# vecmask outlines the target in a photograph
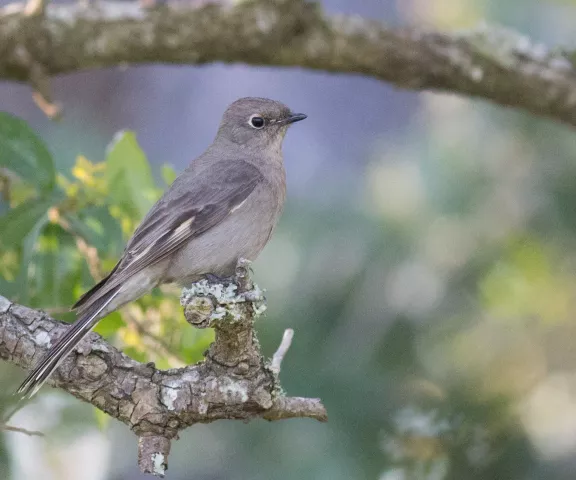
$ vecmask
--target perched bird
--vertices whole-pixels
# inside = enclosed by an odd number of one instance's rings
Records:
[[[283,140],[289,125],[306,118],[305,114],[294,114],[283,103],[263,98],[242,98],[231,104],[225,112],[215,139],[205,152],[188,166],[151,209],[128,242],[121,258],[110,274],[82,296],[72,308],[77,311],[78,318],[55,343],[44,358],[34,368],[17,391],[25,396],[33,396],[62,361],[103,316],[142,296],[158,284],[175,282],[185,286],[206,276],[227,277],[233,275],[238,258],[254,260],[269,241],[283,208],[286,193],[285,174],[281,149]]]

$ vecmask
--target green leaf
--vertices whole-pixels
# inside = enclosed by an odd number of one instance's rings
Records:
[[[204,357],[204,353],[213,341],[215,337],[214,330],[210,329],[203,330],[184,328],[181,339],[181,344],[179,349],[179,353],[185,360],[189,364],[201,361]]]
[[[73,238],[58,225],[48,224],[43,228],[40,236],[37,240],[30,263],[33,269],[33,275],[28,275],[27,280],[31,296],[30,300],[32,304],[44,307],[62,307],[71,305],[74,299],[73,295],[74,287],[79,281],[79,270],[84,259],[77,254],[77,247]]]
[[[52,195],[47,198],[32,199],[7,212],[6,214],[0,217],[0,246],[8,246],[19,245],[40,220],[45,217],[49,208],[56,203],[56,196]]]
[[[148,160],[138,144],[134,132],[126,131],[118,133],[107,149],[106,165],[106,174],[109,187],[110,196],[113,203],[119,206],[133,218],[142,218],[150,208],[156,197],[155,185]]]
[[[123,353],[135,360],[141,362],[146,362],[147,358],[145,354],[134,347],[130,346],[122,348]]]
[[[109,338],[117,332],[119,328],[123,327],[125,324],[119,311],[115,311],[106,316],[103,320],[100,321],[94,329],[95,332],[99,334],[103,337],[107,339]]]
[[[111,417],[107,414],[101,410],[95,407],[94,406],[93,412],[94,410],[94,416],[96,420],[97,425],[100,431],[106,431],[110,423],[110,421]]]
[[[59,300],[57,297],[57,292],[60,285],[57,276],[59,241],[54,224],[48,224],[43,230],[41,235],[37,242],[37,246],[33,256],[34,274],[29,280],[34,287],[34,297],[41,305],[46,306],[59,305]]]
[[[82,211],[77,213],[68,213],[64,215],[72,230],[75,234],[81,236],[89,244],[95,247],[101,254],[105,252],[116,256],[123,251],[124,243],[121,226],[115,218],[111,216],[107,207],[87,207]]]
[[[55,184],[55,171],[52,158],[44,143],[28,125],[25,121],[5,112],[0,112],[0,167],[4,167],[15,173],[23,179],[37,186],[44,192],[52,190]]]
[[[161,167],[161,171],[162,177],[167,186],[169,186],[173,183],[177,176],[177,174],[173,167],[169,165],[164,165]]]
[[[28,280],[30,266],[35,245],[42,230],[45,226],[48,220],[47,215],[41,215],[40,217],[25,236],[22,242],[22,246],[20,254],[20,270],[15,281],[10,283],[13,289],[4,290],[10,299],[24,303],[29,303],[30,283]]]

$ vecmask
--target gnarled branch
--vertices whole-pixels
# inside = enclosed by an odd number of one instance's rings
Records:
[[[240,263],[234,283],[223,285],[201,281],[184,290],[181,299],[187,321],[199,328],[213,327],[216,331],[216,339],[207,352],[205,360],[200,364],[164,371],[156,369],[153,363],[143,364],[128,357],[92,332],[55,372],[49,383],[93,405],[129,426],[139,436],[139,464],[142,471],[164,476],[171,441],[182,430],[197,423],[206,423],[221,419],[248,419],[259,418],[274,420],[297,417],[307,417],[322,421],[327,421],[326,411],[319,399],[283,397],[277,374],[263,357],[253,329],[254,319],[265,309],[262,293],[249,279],[247,263]],[[15,304],[0,296],[0,358],[29,370],[47,351],[52,341],[64,332],[66,325],[48,317],[45,313]]]
[[[503,29],[482,28],[472,31],[450,34],[411,28],[396,29],[354,16],[326,16],[317,4],[299,0],[249,0],[241,2],[219,4],[210,2],[197,7],[187,4],[163,4],[147,10],[136,3],[102,1],[71,4],[52,4],[45,7],[44,16],[27,16],[23,5],[11,5],[0,10],[0,79],[33,82],[40,66],[43,75],[50,76],[94,68],[151,63],[167,63],[197,65],[213,62],[241,63],[275,66],[296,66],[324,71],[367,75],[407,89],[442,91],[483,98],[504,106],[511,106],[576,126],[576,70],[572,54],[551,50],[531,42],[525,37]]]

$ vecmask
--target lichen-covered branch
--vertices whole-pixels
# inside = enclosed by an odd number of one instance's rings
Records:
[[[276,66],[295,66],[324,71],[367,75],[407,89],[442,91],[483,98],[502,105],[515,107],[576,126],[576,72],[573,55],[532,43],[527,38],[504,29],[482,27],[476,30],[450,34],[411,28],[396,29],[354,16],[326,16],[318,4],[301,0],[249,0],[241,2],[202,2],[198,7],[186,2],[163,4],[148,10],[137,3],[99,1],[82,3],[50,4],[45,7],[43,16],[28,16],[23,5],[11,5],[0,10],[0,79],[40,83],[33,76],[39,71],[50,76],[96,68],[152,63],[165,63],[197,65],[213,62],[240,63]]]
[[[143,471],[162,476],[166,467],[171,440],[183,429],[196,423],[206,423],[221,419],[248,419],[261,418],[272,420],[297,417],[307,417],[326,422],[326,412],[319,399],[285,397],[281,392],[277,374],[263,357],[253,327],[254,320],[264,309],[263,293],[250,281],[248,265],[240,263],[234,283],[224,285],[199,282],[184,290],[181,299],[187,320],[198,328],[213,327],[216,331],[216,339],[207,352],[205,360],[200,364],[164,371],[156,369],[153,363],[143,364],[128,357],[92,332],[61,365],[49,383],[95,406],[129,426],[139,438],[139,465]],[[47,351],[52,341],[66,329],[65,324],[52,319],[42,312],[13,303],[0,296],[0,358],[28,369]]]

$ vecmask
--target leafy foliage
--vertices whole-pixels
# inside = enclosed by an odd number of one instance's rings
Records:
[[[24,121],[4,112],[0,112],[0,144],[2,148],[0,152],[0,167],[5,167],[13,171],[23,179],[38,187],[41,192],[51,191],[54,187],[55,177],[54,163],[47,148],[28,125]]]
[[[104,162],[93,162],[80,155],[70,172],[56,171],[50,151],[23,120],[0,112],[0,175],[2,179],[0,229],[0,292],[13,300],[45,310],[67,320],[74,319],[68,309],[80,295],[115,265],[128,237],[161,192],[155,183],[148,160],[138,144],[134,132],[120,132],[109,146]],[[162,367],[167,368],[199,360],[212,337],[210,332],[192,331],[185,323],[179,307],[177,288],[163,287],[170,295],[156,292],[110,315],[97,326],[96,331],[108,338],[117,340],[126,353],[142,361],[154,360]],[[163,166],[163,179],[173,180],[176,174],[170,166]]]

